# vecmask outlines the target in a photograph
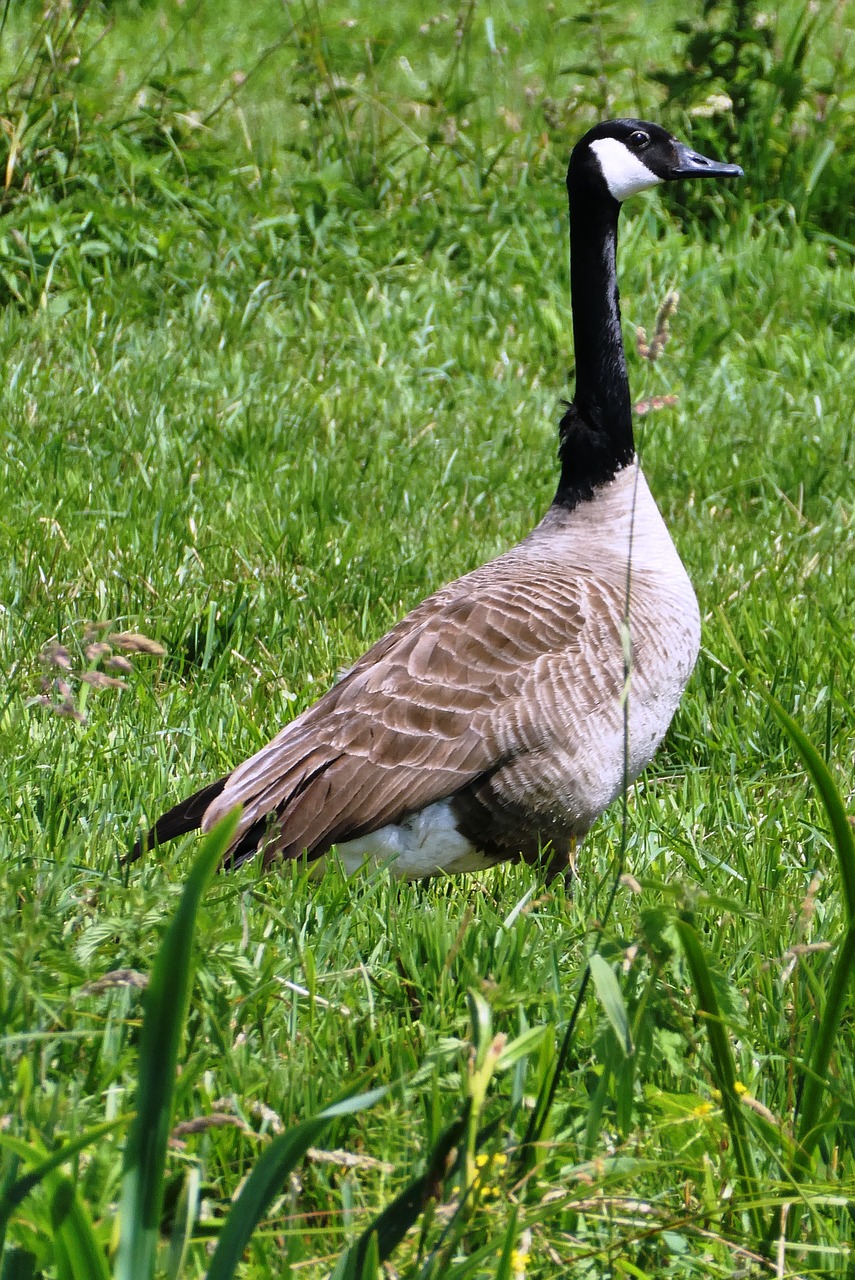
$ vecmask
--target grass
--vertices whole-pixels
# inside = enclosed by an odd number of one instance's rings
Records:
[[[70,33],[66,57],[29,62],[39,10],[23,5],[8,13],[0,68],[9,87],[4,115],[22,139],[0,212],[3,500],[0,518],[1,741],[0,1134],[50,1151],[104,1122],[118,1125],[22,1202],[9,1224],[3,1275],[64,1273],[46,1221],[69,1181],[109,1257],[140,1046],[141,990],[198,851],[191,840],[125,873],[118,862],[145,818],[253,751],[424,594],[522,537],[553,496],[558,403],[572,385],[563,168],[571,141],[603,111],[663,115],[653,69],[677,66],[676,12],[659,4],[579,22],[583,6],[472,8],[433,23],[420,6],[213,6],[90,6]],[[484,1076],[482,1127],[495,1124],[469,1218],[442,1255],[456,1172],[423,1224],[425,1256],[478,1275],[513,1274],[507,1241],[527,1231],[513,1265],[529,1276],[852,1276],[854,1183],[852,1005],[842,1004],[815,1148],[798,1157],[798,1100],[849,920],[826,816],[796,751],[758,690],[767,687],[815,743],[851,809],[853,617],[852,245],[807,215],[799,191],[760,204],[749,183],[685,211],[663,196],[639,198],[623,214],[620,267],[634,396],[677,395],[678,405],[638,420],[643,465],[699,593],[704,652],[663,750],[629,799],[627,874],[601,928],[622,833],[618,805],[586,841],[572,897],[515,867],[428,888],[393,884],[384,872],[312,884],[300,868],[217,878],[198,909],[198,954],[167,1158],[161,1267],[187,1224],[181,1274],[199,1277],[229,1205],[276,1133],[318,1114],[345,1090],[395,1086],[374,1108],[334,1119],[323,1140],[349,1159],[314,1153],[268,1211],[239,1274],[320,1276],[424,1167],[471,1092],[495,1035],[533,1034],[531,1054]],[[566,1069],[537,1147],[518,1153],[536,1095],[545,1088],[593,946],[603,958],[582,1000]],[[665,355],[652,367],[633,351],[633,335],[675,287],[682,295]],[[113,671],[86,647],[115,632],[143,633],[166,653],[117,650],[131,670]],[[824,76],[841,33],[831,22],[815,33],[808,58]],[[713,1014],[725,1031],[741,1103],[729,1097],[722,1042],[706,1034]],[[400,1275],[418,1275],[416,1234],[391,1256]],[[0,1178],[19,1177],[14,1150],[4,1147]],[[102,673],[128,686],[100,688],[78,677]]]

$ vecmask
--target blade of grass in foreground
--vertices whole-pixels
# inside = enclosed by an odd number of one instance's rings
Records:
[[[22,1248],[11,1247],[2,1254],[2,1267],[0,1267],[0,1280],[35,1280],[35,1256],[28,1251]]]
[[[259,1158],[231,1210],[220,1232],[215,1252],[205,1280],[231,1280],[255,1228],[291,1173],[325,1128],[328,1121],[317,1116],[297,1125],[273,1140]]]
[[[31,1171],[10,1184],[0,1197],[0,1256],[3,1248],[6,1227],[12,1214],[17,1207],[44,1178],[88,1146],[127,1123],[127,1117],[122,1117],[117,1120],[103,1123],[94,1127],[49,1155],[42,1147],[33,1145],[12,1135],[0,1133],[0,1146],[12,1151],[26,1163],[36,1166]]]
[[[341,1256],[332,1276],[332,1280],[361,1280],[371,1248],[376,1247],[380,1262],[385,1261],[415,1223],[430,1200],[439,1196],[449,1157],[461,1140],[467,1127],[470,1103],[468,1099],[461,1115],[439,1138],[430,1157],[426,1171],[407,1186],[368,1227],[354,1244]]]
[[[695,930],[685,919],[677,919],[676,926],[695,989],[699,1011],[704,1021],[709,1039],[712,1067],[721,1096],[725,1121],[729,1130],[738,1177],[743,1195],[748,1203],[747,1207],[756,1241],[761,1243],[765,1238],[765,1228],[761,1212],[756,1203],[758,1183],[744,1116],[736,1089],[736,1071],[724,1020],[721,1014],[705,953]]]
[[[105,1253],[95,1234],[88,1210],[83,1204],[71,1179],[55,1172],[46,1176],[45,1185],[48,1192],[51,1224],[53,1231],[53,1244],[58,1273],[69,1280],[110,1280]]]
[[[372,1106],[388,1092],[388,1085],[347,1099],[327,1108],[316,1116],[297,1125],[273,1141],[259,1159],[241,1191],[222,1228],[206,1280],[231,1280],[254,1230],[290,1174],[332,1119]]]
[[[825,761],[798,724],[771,694],[761,688],[763,697],[799,752],[819,794],[827,815],[838,860],[848,927],[836,957],[824,1005],[811,1046],[809,1067],[805,1074],[798,1114],[796,1133],[797,1147],[792,1169],[793,1176],[803,1180],[810,1172],[811,1158],[823,1131],[820,1118],[830,1059],[846,1003],[846,993],[855,971],[855,838],[844,804]]]
[[[513,1263],[514,1254],[518,1236],[517,1223],[518,1208],[514,1206],[506,1230],[502,1251],[496,1271],[495,1280],[513,1280],[514,1274],[517,1270]]]
[[[49,1155],[43,1149],[10,1135],[0,1135],[0,1144],[13,1152],[28,1163],[36,1163],[36,1168],[13,1184],[5,1193],[0,1210],[0,1222],[3,1232],[13,1211],[39,1183],[43,1183],[47,1194],[52,1244],[59,1274],[72,1280],[108,1280],[108,1270],[104,1252],[97,1240],[89,1213],[79,1197],[74,1182],[58,1172],[58,1166],[66,1162],[100,1137],[120,1126],[125,1121],[119,1120],[98,1126]],[[5,1278],[5,1260],[8,1255],[3,1252]]]
[[[822,1134],[823,1126],[820,1120],[829,1064],[838,1029],[846,1003],[846,994],[855,971],[855,923],[847,931],[841,944],[835,961],[823,1011],[818,1023],[813,1043],[809,1068],[805,1073],[796,1131],[797,1146],[792,1168],[793,1177],[802,1180],[810,1174],[811,1158]]]
[[[618,981],[612,969],[599,953],[594,953],[589,960],[590,972],[599,1001],[614,1031],[619,1045],[625,1057],[629,1057],[633,1051],[632,1039],[626,1007]]]
[[[154,1271],[163,1196],[166,1153],[172,1113],[178,1055],[189,1003],[193,971],[192,956],[194,928],[198,906],[218,866],[236,826],[239,812],[233,809],[208,835],[189,875],[174,916],[156,956],[145,1000],[145,1011],[141,1035],[136,1115],[125,1149],[122,1197],[120,1208],[120,1234],[115,1280],[149,1280]]]
[[[840,871],[847,922],[850,927],[855,923],[855,836],[842,799],[831,774],[821,755],[799,725],[769,692],[761,688],[762,695],[800,754],[823,803],[831,828]]]
[[[190,1166],[185,1175],[177,1201],[164,1271],[164,1280],[178,1280],[182,1273],[199,1206],[201,1179],[200,1169],[196,1166]]]

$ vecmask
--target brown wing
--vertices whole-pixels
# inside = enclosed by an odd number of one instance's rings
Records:
[[[564,585],[552,569],[521,574],[518,565],[513,580],[498,581],[477,571],[424,602],[359,660],[343,680],[233,773],[205,814],[205,830],[239,801],[244,808],[235,843],[259,835],[274,817],[266,856],[320,855],[336,842],[366,834],[495,773],[517,756],[537,752],[556,724],[556,714],[543,716],[542,709],[554,696],[557,671],[559,696],[574,698],[567,679],[584,646],[585,594],[576,582]]]

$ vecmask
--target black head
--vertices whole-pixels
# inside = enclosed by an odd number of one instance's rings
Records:
[[[660,126],[650,122],[633,119],[619,119],[601,123],[584,135],[572,151],[567,178],[568,188],[571,192],[582,187],[620,202],[629,196],[667,181],[700,177],[741,177],[744,173],[739,166],[717,162],[701,155],[680,142]]]

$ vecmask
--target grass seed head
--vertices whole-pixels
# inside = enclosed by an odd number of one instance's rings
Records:
[[[131,674],[134,670],[133,666],[129,659],[121,655],[113,655],[104,664],[107,670],[119,671],[125,674]]]
[[[70,697],[63,702],[50,704],[52,711],[59,716],[70,719],[81,725],[87,724],[87,718],[74,704],[73,700]]]
[[[663,408],[675,406],[678,402],[678,397],[675,395],[668,395],[664,396],[656,396],[636,402],[634,406],[634,413],[638,416],[644,416],[651,412],[659,410]]]
[[[96,689],[103,689],[110,688],[127,689],[128,685],[125,681],[108,675],[99,671],[82,672],[79,679]]]
[[[72,667],[71,655],[65,646],[56,641],[50,641],[39,655],[39,662],[70,671]]]
[[[669,320],[675,313],[679,304],[679,294],[672,290],[667,293],[657,313],[653,337],[648,341],[645,327],[639,326],[636,330],[636,348],[640,357],[652,363],[656,362],[666,346],[669,336]]]
[[[112,654],[112,647],[105,642],[94,642],[86,645],[84,652],[87,661],[99,663],[105,658],[109,658]]]
[[[165,656],[166,650],[162,645],[141,633],[127,632],[120,632],[108,635],[108,641],[117,648],[130,652],[136,652],[156,656]]]
[[[108,990],[119,988],[130,987],[142,990],[148,986],[149,980],[149,975],[136,970],[124,968],[109,971],[100,978],[86,983],[80,989],[82,994],[100,994]]]

